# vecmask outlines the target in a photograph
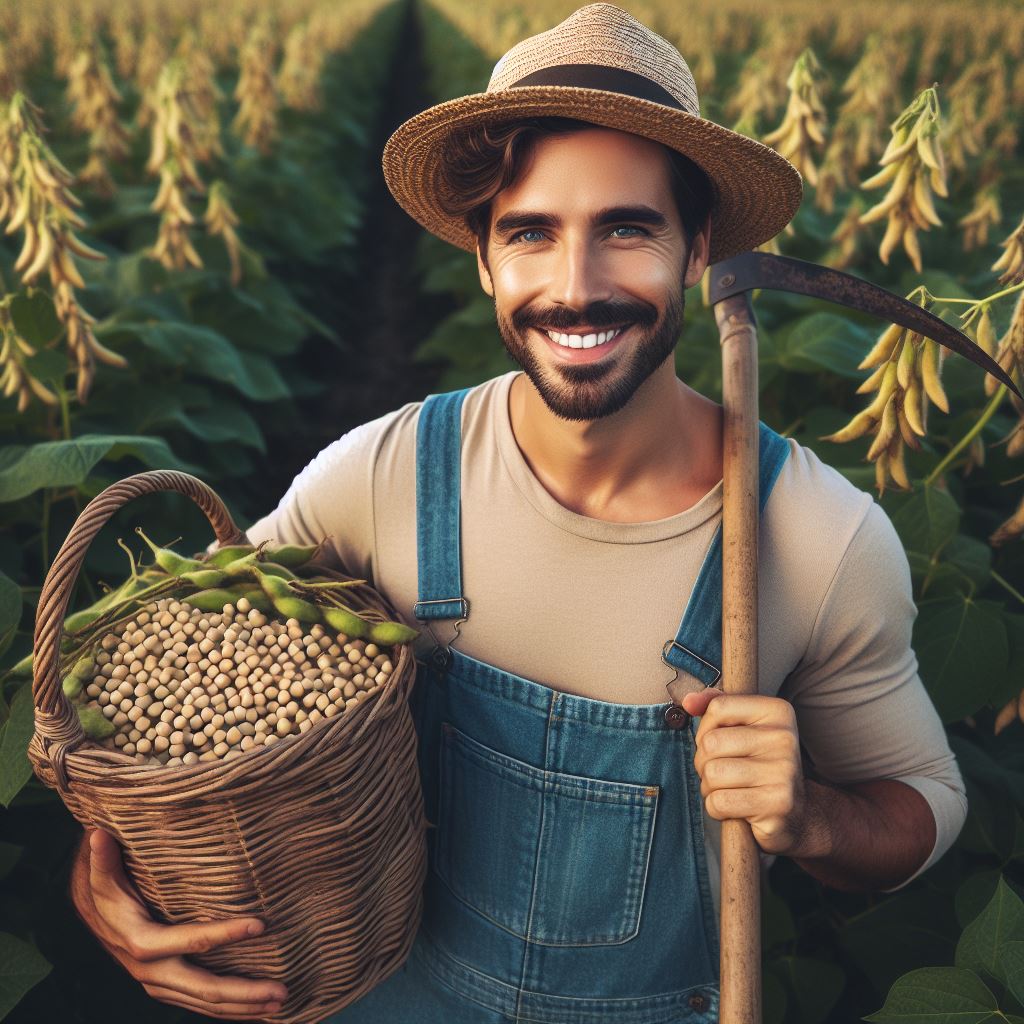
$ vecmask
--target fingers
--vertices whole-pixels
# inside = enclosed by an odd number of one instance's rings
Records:
[[[177,925],[162,925],[151,921],[135,927],[130,953],[141,962],[150,962],[168,957],[201,953],[260,934],[263,930],[262,922],[255,918],[236,919],[208,922],[200,922]]]
[[[164,989],[158,986],[147,985],[144,990],[154,999],[214,1018],[233,1020],[249,1020],[277,1012],[281,1007],[281,1003],[230,1003],[208,1004],[173,990]]]
[[[217,975],[179,957],[175,957],[157,966],[143,969],[141,981],[150,986],[157,986],[206,1004],[242,1004],[260,1006],[269,1002],[283,1002],[289,993],[283,983],[269,979],[254,979],[236,976]]]

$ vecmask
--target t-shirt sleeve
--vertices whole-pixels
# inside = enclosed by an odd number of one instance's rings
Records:
[[[275,508],[254,522],[246,531],[249,542],[255,544],[268,540],[276,544],[315,544],[326,538],[318,560],[351,576],[371,582],[374,528],[372,479],[374,464],[380,441],[397,411],[353,429],[320,451],[296,476]]]
[[[927,800],[936,822],[936,842],[928,859],[914,874],[885,893],[899,890],[936,862],[954,842],[966,819],[967,805],[965,786],[939,716],[919,676],[917,660],[911,645],[912,626],[917,613],[906,555],[893,525],[881,507],[873,501],[841,560],[821,604],[804,657],[784,683],[778,694],[793,703],[801,742],[821,779],[837,784],[894,778],[916,789]]]

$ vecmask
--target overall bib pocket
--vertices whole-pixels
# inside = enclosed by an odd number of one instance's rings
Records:
[[[638,934],[660,787],[620,783],[543,770],[489,748],[445,722],[441,730],[440,771],[436,871],[455,896],[477,912],[518,937],[541,945],[562,946],[609,945],[627,942]]]

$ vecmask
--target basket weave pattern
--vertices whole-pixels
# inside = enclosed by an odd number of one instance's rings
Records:
[[[90,541],[112,514],[134,496],[169,489],[188,495],[207,514],[221,545],[246,541],[218,497],[200,480],[183,473],[159,471],[132,476],[100,493],[79,516],[46,577],[37,612],[33,688],[37,725],[28,752],[37,776],[58,793],[79,823],[111,832],[122,846],[126,869],[156,919],[172,924],[253,916],[265,920],[266,932],[192,958],[214,972],[282,981],[290,996],[278,1013],[262,1019],[289,1024],[311,1024],[355,1001],[398,968],[408,955],[419,923],[426,866],[424,814],[416,759],[416,735],[407,701],[416,673],[410,645],[396,647],[395,671],[381,688],[343,714],[323,719],[305,733],[269,747],[256,747],[235,758],[173,767],[136,763],[132,757],[88,743],[58,679],[59,638],[69,598]],[[353,607],[374,617],[395,618],[393,610],[365,584],[346,590]],[[349,580],[325,566],[314,566],[319,575]]]

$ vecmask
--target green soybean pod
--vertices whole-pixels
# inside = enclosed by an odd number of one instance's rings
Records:
[[[90,739],[101,740],[113,735],[117,728],[103,715],[99,708],[91,705],[75,705],[85,735]]]
[[[268,615],[272,615],[274,611],[273,604],[259,586],[249,586],[241,592],[240,596],[243,596],[248,599],[252,607]]]
[[[69,674],[62,682],[62,688],[64,693],[68,698],[73,700],[81,694],[84,684],[83,679],[73,674]]]
[[[185,557],[178,554],[171,549],[158,547],[147,537],[140,527],[135,527],[136,531],[143,539],[153,552],[156,563],[169,574],[179,576],[186,572],[196,570],[204,567],[202,563],[195,559]]]
[[[267,560],[286,567],[297,567],[305,564],[313,557],[320,548],[320,544],[307,546],[293,545],[285,545],[275,548],[267,547],[266,552]]]
[[[234,604],[239,595],[229,590],[217,588],[200,591],[182,598],[185,602],[201,611],[215,612],[221,611],[226,604]]]
[[[274,562],[259,562],[258,567],[259,571],[266,575],[270,575],[287,580],[294,580],[298,578],[289,568],[282,564]]]
[[[207,556],[203,563],[205,567],[211,567],[223,568],[232,562],[256,550],[253,545],[245,544],[243,545],[231,545],[216,549]]]
[[[369,633],[369,640],[374,643],[390,647],[396,644],[408,643],[420,634],[419,632],[403,624],[394,622],[386,622],[384,623],[376,623],[371,626]]]
[[[256,552],[253,551],[223,566],[223,570],[229,578],[236,579],[251,576],[257,564]]]
[[[316,605],[297,597],[292,597],[271,598],[274,607],[279,613],[287,618],[294,618],[301,622],[317,623],[321,621],[320,609]]]
[[[321,611],[324,622],[333,629],[353,639],[365,638],[370,630],[370,624],[350,611],[339,608],[330,608],[324,607]]]
[[[223,571],[219,569],[200,569],[182,574],[180,578],[190,583],[203,589],[213,588],[218,586],[227,578],[227,574]]]
[[[295,596],[287,581],[278,576],[264,574],[261,569],[256,568],[256,578],[263,592],[276,604],[277,600],[294,598]]]

